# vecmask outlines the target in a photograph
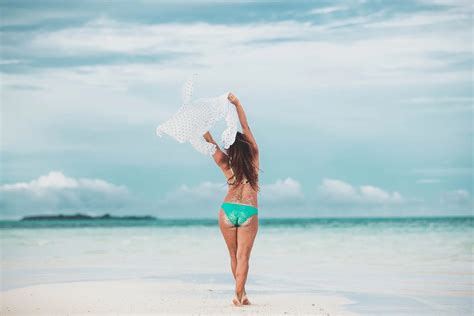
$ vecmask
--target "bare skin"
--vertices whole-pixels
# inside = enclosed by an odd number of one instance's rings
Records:
[[[236,283],[235,286],[235,292],[239,302],[244,305],[250,304],[249,299],[243,300],[242,299],[245,293],[245,285],[247,278],[249,267],[249,261],[252,248],[258,229],[258,215],[254,215],[248,219],[245,223],[238,227],[228,223],[226,216],[221,208],[218,215],[219,217],[219,224],[221,232],[228,248],[231,264],[231,269]]]
[[[248,305],[250,304],[245,291],[245,286],[249,269],[249,261],[251,252],[258,229],[258,215],[256,214],[251,217],[244,223],[238,227],[229,222],[221,207],[218,212],[219,226],[229,252],[231,266],[231,270],[235,280],[235,293],[236,297],[232,300],[234,305]],[[229,93],[228,98],[231,103],[235,105],[242,128],[243,133],[252,145],[256,154],[256,163],[257,169],[259,164],[258,147],[248,124],[244,110],[238,98],[234,94]],[[227,179],[231,176],[230,172],[230,168],[227,155],[221,150],[208,131],[203,135],[205,140],[216,145],[217,149],[213,157],[216,163],[221,169]],[[253,198],[251,204],[258,208],[256,192],[252,192]],[[228,194],[224,200],[228,200],[230,195]]]

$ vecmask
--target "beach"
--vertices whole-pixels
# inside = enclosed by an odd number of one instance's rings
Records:
[[[234,289],[227,250],[214,220],[159,222],[155,221],[120,223],[109,222],[41,223],[17,223],[2,221],[0,225],[2,258],[1,315],[130,314],[174,314],[345,315],[463,315],[471,313],[473,292],[472,275],[472,218],[448,219],[364,220],[262,220],[250,261],[250,268],[246,289],[252,306],[236,307],[231,305]]]
[[[30,286],[1,293],[3,305],[2,315],[37,314],[49,315],[54,314],[99,314],[151,314],[149,315],[178,313],[185,314],[217,315],[228,314],[259,314],[263,315],[276,314],[340,315],[357,315],[344,309],[344,304],[349,303],[347,299],[334,295],[310,295],[306,293],[295,293],[275,292],[253,289],[254,304],[243,307],[232,306],[230,300],[232,293],[228,286],[212,284],[191,284],[183,282],[170,281],[142,280],[125,280],[76,282],[59,283]]]

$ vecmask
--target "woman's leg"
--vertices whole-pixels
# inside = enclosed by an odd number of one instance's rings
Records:
[[[226,216],[224,212],[221,207],[218,214],[219,222],[219,226],[222,234],[227,245],[231,261],[231,268],[234,278],[236,278],[237,256],[237,228],[233,224],[228,221]]]
[[[258,214],[250,217],[247,221],[237,228],[237,257],[236,280],[236,293],[239,300],[240,300],[245,290],[245,285],[247,278],[249,267],[249,261],[250,255],[253,245],[258,229]]]

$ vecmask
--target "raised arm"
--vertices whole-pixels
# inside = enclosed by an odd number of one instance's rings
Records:
[[[209,143],[215,144],[216,146],[216,150],[214,154],[213,153],[213,157],[216,163],[220,168],[224,170],[227,166],[227,155],[220,149],[218,145],[212,137],[212,136],[208,130],[203,136],[205,140]]]
[[[235,105],[236,109],[242,128],[243,134],[248,138],[252,145],[255,151],[258,153],[258,146],[249,126],[245,112],[242,105],[241,105],[240,101],[234,94],[230,93],[229,92],[228,98],[231,103]]]

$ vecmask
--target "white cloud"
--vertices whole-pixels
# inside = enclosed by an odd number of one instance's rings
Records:
[[[303,195],[301,184],[297,181],[289,177],[285,178],[287,179],[277,179],[275,183],[268,184],[262,185],[262,200],[261,204],[265,205],[275,203],[291,203],[301,201],[304,199],[304,193]]]
[[[381,36],[372,35],[363,39],[345,37],[327,37],[334,32],[338,32],[340,25],[348,21],[338,21],[320,25],[303,22],[290,21],[233,25],[201,23],[186,24],[174,23],[147,25],[124,23],[112,20],[102,19],[93,21],[81,27],[70,28],[38,35],[24,49],[33,50],[49,56],[81,55],[86,56],[99,53],[117,53],[137,56],[142,55],[171,54],[173,58],[164,60],[158,64],[103,65],[99,66],[76,67],[82,71],[72,72],[68,76],[90,84],[101,82],[108,85],[120,81],[128,85],[133,79],[142,82],[161,82],[174,79],[179,70],[197,66],[216,69],[222,68],[238,77],[242,65],[252,65],[253,77],[264,71],[267,86],[269,78],[282,78],[284,74],[293,74],[294,86],[303,83],[309,78],[314,82],[322,82],[326,85],[370,84],[375,85],[386,83],[406,84],[429,80],[468,80],[470,72],[461,70],[443,71],[443,76],[437,76],[432,72],[425,74],[429,70],[436,71],[449,65],[446,61],[429,56],[430,52],[462,53],[470,54],[470,31],[439,30],[435,33],[398,33]],[[244,82],[248,82],[248,72],[241,75]],[[369,23],[371,19],[360,21],[363,26]],[[276,75],[270,75],[267,71],[274,71]],[[175,75],[170,77],[171,69]]]
[[[127,188],[123,186],[117,186],[100,179],[94,179],[82,178],[78,179],[67,177],[60,171],[50,171],[47,175],[41,176],[37,179],[29,182],[20,182],[12,184],[5,184],[0,186],[0,190],[5,192],[28,191],[40,195],[51,189],[67,189],[67,188],[92,190],[106,194],[127,194],[128,192]]]
[[[4,184],[0,186],[0,192],[2,196],[2,200],[0,204],[1,215],[10,217],[42,212],[50,213],[57,212],[95,212],[105,210],[119,210],[129,205],[132,200],[128,189],[124,186],[113,184],[101,179],[79,178],[66,177],[61,171],[51,171],[49,173],[29,182],[19,182],[11,184]]]
[[[379,204],[390,203],[399,203],[403,202],[403,198],[398,192],[388,193],[381,189],[380,188],[368,185],[364,185],[359,188],[361,194],[362,200],[367,202]]]
[[[341,6],[329,6],[329,7],[315,8],[309,11],[310,14],[321,15],[323,15],[333,13],[339,11],[347,10],[348,8],[349,7]]]
[[[322,183],[317,190],[320,197],[326,201],[335,202],[342,202],[349,203],[357,200],[357,192],[355,188],[351,185],[345,182],[339,180],[329,179],[324,178]]]
[[[340,180],[324,178],[321,185],[317,188],[316,193],[318,201],[329,204],[342,205],[348,205],[352,204],[356,206],[367,205],[398,205],[405,202],[405,198],[402,197],[401,194],[395,191],[391,193],[377,187],[369,185],[363,185],[358,187],[358,188],[350,184]]]
[[[457,205],[464,205],[469,204],[471,200],[471,196],[469,192],[467,190],[461,189],[456,189],[458,190],[447,191],[442,193],[441,200],[442,203],[445,203]]]
[[[16,149],[27,144],[40,150],[50,146],[61,147],[54,141],[61,136],[45,128],[51,120],[58,131],[58,125],[77,127],[117,126],[123,124],[154,125],[168,117],[179,105],[177,96],[182,83],[193,69],[209,74],[201,77],[199,93],[213,95],[230,87],[244,87],[247,95],[257,99],[270,95],[268,102],[277,102],[292,94],[304,101],[314,89],[335,88],[339,89],[352,88],[371,89],[380,85],[395,85],[399,90],[421,82],[425,85],[446,83],[469,82],[471,77],[470,69],[454,69],[449,66],[452,61],[437,58],[429,53],[471,54],[469,29],[442,29],[435,32],[384,32],[382,36],[372,33],[362,38],[355,36],[330,36],[341,30],[338,26],[354,21],[338,20],[320,25],[294,21],[232,25],[203,23],[168,23],[147,25],[123,22],[102,18],[79,27],[35,33],[32,42],[15,44],[11,51],[34,51],[36,57],[45,56],[54,61],[54,57],[86,58],[109,53],[122,56],[130,56],[170,54],[171,58],[165,58],[156,63],[138,61],[115,64],[103,64],[47,68],[36,67],[34,76],[29,73],[2,73],[2,109],[4,129],[3,146],[7,149]],[[325,126],[329,120],[320,120],[319,125],[332,132],[336,129],[364,130],[354,125],[355,120],[342,119]],[[296,115],[294,119],[305,120],[301,115],[306,110],[303,105],[296,110],[294,103],[284,102],[281,107],[293,104],[289,115]],[[370,23],[371,17],[356,17],[362,25]],[[18,86],[42,88],[33,91],[17,90]],[[267,108],[261,107],[259,115],[267,115]]]
[[[202,22],[183,24],[185,23],[168,23],[148,25],[121,22],[102,18],[90,22],[80,27],[74,27],[48,33],[44,33],[33,38],[29,45],[32,49],[36,49],[42,53],[67,55],[88,54],[99,52],[105,52],[135,54],[172,53],[185,53],[196,54],[213,51],[215,55],[219,53],[216,49],[223,50],[223,53],[235,51],[241,45],[251,41],[273,40],[283,37],[301,38],[307,35],[301,31],[311,31],[310,23],[301,23],[293,21],[287,21],[271,23],[251,24],[243,24],[236,26],[221,24],[213,24]]]
[[[206,52],[215,55],[219,55],[219,48],[223,54],[242,52],[245,45],[260,41],[267,42],[267,46],[273,46],[268,41],[282,39],[320,41],[319,36],[324,35],[328,32],[334,32],[331,24],[315,25],[308,22],[286,21],[267,23],[253,23],[236,25],[212,24],[203,22],[187,24],[175,23],[168,23],[147,25],[127,23],[111,20],[101,20],[92,21],[81,27],[74,27],[37,35],[28,45],[43,54],[74,54],[86,54],[101,52],[116,52],[132,54],[171,53],[190,53],[197,54]],[[397,33],[397,37],[417,40],[430,39],[429,43],[425,41],[410,47],[399,46],[396,52],[424,48],[428,51],[434,48],[449,51],[461,51],[469,52],[470,46],[460,40],[470,35],[468,31],[454,33],[454,38],[439,37],[429,33],[425,34],[403,34]],[[344,42],[336,39],[329,42],[341,44],[355,41],[350,38],[344,38]],[[438,16],[453,19],[459,19],[457,15],[438,13]],[[394,37],[392,35],[383,37],[370,37],[374,40],[381,40]],[[470,16],[464,13],[464,18],[468,21]],[[458,45],[447,46],[451,43]],[[340,26],[343,21],[335,26]]]

